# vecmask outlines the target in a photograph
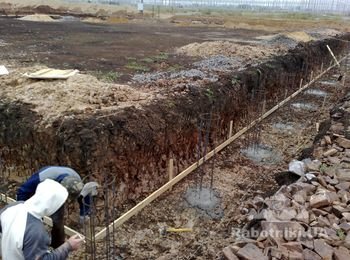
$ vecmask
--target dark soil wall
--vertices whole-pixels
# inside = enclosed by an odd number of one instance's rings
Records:
[[[261,65],[248,68],[243,71],[221,75],[219,82],[199,88],[190,86],[180,92],[169,89],[169,99],[157,102],[142,109],[128,108],[113,115],[93,114],[74,115],[68,119],[56,121],[51,127],[43,129],[38,123],[41,118],[31,111],[28,105],[0,100],[0,142],[2,163],[5,168],[13,167],[14,172],[26,175],[42,166],[55,164],[71,166],[83,175],[92,175],[102,181],[105,175],[116,176],[119,203],[135,200],[158,188],[167,181],[166,169],[169,158],[175,158],[175,169],[177,174],[195,161],[197,154],[196,148],[198,140],[197,126],[201,114],[211,112],[220,116],[210,140],[212,147],[222,141],[227,134],[227,127],[230,120],[234,120],[235,132],[262,113],[262,107],[265,99],[267,110],[297,89],[301,78],[307,80],[312,70],[317,71],[323,61],[327,68],[331,60],[326,44],[330,46],[336,55],[340,55],[348,47],[346,42],[332,39],[321,42],[314,42],[301,46],[282,57],[278,57]],[[350,39],[348,34],[344,39]]]

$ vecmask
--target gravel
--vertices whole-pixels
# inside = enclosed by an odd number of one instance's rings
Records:
[[[191,69],[189,70],[182,70],[178,72],[166,72],[146,73],[138,74],[134,75],[132,79],[134,82],[141,83],[149,83],[154,82],[158,80],[166,79],[170,80],[175,79],[188,79],[201,80],[205,79],[214,82],[218,80],[218,78],[216,75],[212,75],[197,69]]]
[[[227,71],[241,67],[243,63],[242,59],[238,58],[232,58],[221,55],[217,55],[219,56],[214,56],[194,63],[193,65],[198,68],[203,70],[214,71]]]
[[[286,47],[291,49],[296,47],[298,44],[298,42],[284,35],[279,34],[268,40],[264,40],[263,43],[264,43],[271,46],[278,47],[276,46],[281,46]]]

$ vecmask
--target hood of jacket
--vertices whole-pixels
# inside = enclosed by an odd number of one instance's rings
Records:
[[[28,200],[26,202],[17,204],[9,207],[3,211],[0,217],[2,231],[1,242],[1,252],[3,260],[24,260],[23,251],[23,243],[27,220],[28,213],[41,220],[45,216],[50,216],[63,205],[68,196],[68,192],[62,185],[55,181],[48,179],[38,184],[35,194]]]
[[[29,213],[38,218],[42,218],[45,216],[50,216],[58,210],[64,203],[68,197],[68,193],[67,189],[57,182],[50,179],[46,179],[46,180],[40,183],[37,187],[35,194],[31,198],[24,202],[24,206],[25,205]]]

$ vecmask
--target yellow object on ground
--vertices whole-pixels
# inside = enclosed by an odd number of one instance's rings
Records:
[[[25,73],[24,76],[34,79],[67,79],[72,76],[78,73],[80,71],[76,70],[66,70],[48,69],[44,69],[33,73]]]
[[[167,230],[165,231],[170,232],[190,232],[194,231],[190,228],[167,228]]]

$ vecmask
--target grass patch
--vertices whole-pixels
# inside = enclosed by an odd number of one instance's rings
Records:
[[[169,58],[169,54],[164,52],[162,52],[157,55],[152,57],[154,60],[159,61],[163,61],[168,59]]]
[[[149,57],[143,59],[140,61],[148,63],[153,63],[154,61],[155,60]]]
[[[168,71],[173,72],[179,71],[185,68],[185,67],[179,64],[175,64],[171,66],[168,68]]]
[[[119,72],[113,71],[109,71],[105,72],[101,71],[96,71],[98,72],[94,73],[97,79],[104,82],[111,83],[117,82],[117,81],[123,74]]]
[[[339,229],[336,231],[337,236],[342,240],[344,240],[346,236],[343,230]]]
[[[209,9],[205,9],[207,10],[202,10],[201,13],[203,15],[211,15],[212,13],[213,12]]]
[[[125,66],[126,68],[137,71],[142,72],[146,72],[151,71],[149,70],[151,69],[146,66],[141,64],[136,61],[129,61]]]

